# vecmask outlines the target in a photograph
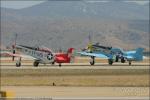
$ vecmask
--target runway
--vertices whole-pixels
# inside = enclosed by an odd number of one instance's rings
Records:
[[[43,99],[46,100],[149,100],[149,93],[150,93],[148,85],[147,85],[149,80],[148,73],[148,71],[150,68],[148,60],[143,62],[133,62],[131,66],[128,65],[128,63],[114,63],[111,67],[108,63],[104,61],[100,62],[99,61],[93,66],[92,66],[88,63],[88,59],[87,58],[85,62],[84,59],[81,59],[83,62],[78,62],[66,64],[62,64],[61,68],[60,66],[59,68],[58,64],[53,65],[49,64],[45,65],[41,64],[40,63],[38,67],[33,67],[33,61],[29,60],[24,60],[21,67],[16,67],[15,64],[15,60],[13,63],[11,60],[3,59],[1,62],[2,80],[4,85],[0,88],[3,90],[10,91],[14,92],[14,97],[39,98],[43,97],[48,99]],[[54,82],[55,82],[57,86],[52,86],[53,81]],[[15,84],[20,84],[17,86],[13,84]],[[42,87],[41,83],[42,84],[45,83]],[[132,86],[133,84],[133,87],[129,87]]]
[[[22,99],[25,100],[149,100],[149,97],[88,97],[90,98],[85,97],[81,98],[73,97],[67,98],[69,97],[63,97],[59,98],[55,97],[44,97],[42,98],[43,97],[39,98],[34,97],[36,98],[32,97],[20,97],[16,98],[7,98],[9,99],[22,100]]]
[[[35,67],[31,64],[33,63],[22,63],[22,66],[21,67],[17,67],[15,66],[15,62],[13,63],[1,63],[1,69],[150,69],[149,64],[150,63],[134,63],[130,66],[126,63],[116,63],[113,65],[109,65],[106,63],[96,63],[95,65],[91,66],[90,64],[86,63],[76,63],[66,64],[62,64],[61,68],[60,66],[59,68],[58,64],[54,65],[49,65],[51,64],[45,65],[41,64],[37,67]]]
[[[135,98],[139,97],[142,98],[147,98],[149,95],[149,88],[147,87],[68,87],[50,86],[17,86],[4,86],[3,85],[2,90],[10,91],[14,92],[15,97],[47,97],[56,98],[56,99],[57,100],[57,98],[73,98],[73,97],[80,98],[79,100],[82,98],[101,98],[111,97],[115,98],[124,97]],[[109,98],[111,99],[113,98]],[[99,99],[95,99],[97,100]],[[145,99],[141,99],[143,100]]]
[[[92,98],[93,97],[89,98],[85,98],[87,97],[83,98],[79,98],[73,97],[75,98],[71,97],[73,98],[52,98],[52,100],[149,100],[149,97],[94,97]]]
[[[150,65],[149,58],[144,59],[142,62],[132,62],[132,65],[130,66],[129,67],[128,62],[124,63],[116,62],[112,64],[114,65],[109,65],[107,59],[102,59],[96,58],[95,61],[95,65],[93,66],[92,67],[89,63],[89,59],[90,61],[89,57],[76,57],[73,63],[66,63],[61,65],[63,66],[59,67],[57,63],[55,65],[47,64],[43,65],[45,64],[39,64],[39,66],[38,67],[34,67],[33,64],[33,60],[29,59],[24,59],[23,57],[21,65],[22,65],[22,66],[18,68],[16,67],[16,63],[17,57],[14,62],[13,60],[12,62],[12,58],[10,57],[2,57],[0,60],[1,64],[1,68],[4,69],[36,69],[34,68],[39,69],[150,69]]]

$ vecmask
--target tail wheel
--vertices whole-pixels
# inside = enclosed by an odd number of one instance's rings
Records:
[[[39,62],[36,61],[33,63],[34,67],[38,67],[39,63]]]
[[[114,64],[113,63],[113,59],[108,59],[109,66],[110,65]]]
[[[91,57],[91,59],[90,64],[93,65],[95,64],[95,57]]]
[[[129,65],[131,65],[131,61],[129,61]]]
[[[59,63],[59,67],[61,67],[61,63]]]
[[[21,62],[19,61],[16,62],[16,67],[20,67],[21,66]]]

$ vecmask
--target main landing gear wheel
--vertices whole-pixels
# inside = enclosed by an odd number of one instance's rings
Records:
[[[16,62],[16,67],[20,67],[21,66],[21,62],[19,61]]]
[[[33,63],[34,67],[38,67],[39,63],[39,62],[36,61]]]
[[[16,67],[20,67],[21,65],[21,56],[18,61],[16,63]]]
[[[122,58],[121,59],[121,63],[125,63],[125,61],[124,57]]]
[[[91,59],[90,64],[93,65],[95,64],[95,57],[92,56]]]
[[[50,63],[53,65],[56,63],[54,62]]]
[[[113,59],[108,59],[109,66],[110,65],[114,64],[113,63]]]

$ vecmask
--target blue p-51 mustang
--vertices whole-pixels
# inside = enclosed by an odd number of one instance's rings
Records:
[[[109,66],[110,64],[111,66],[114,62],[118,62],[120,61],[122,63],[126,63],[124,62],[128,61],[130,66],[131,64],[131,62],[134,61],[142,61],[143,59],[143,50],[145,49],[141,48],[137,48],[136,50],[130,51],[123,51],[122,49],[118,48],[108,47],[102,46],[98,44],[92,44],[94,45],[90,45],[89,44],[88,49],[84,50],[85,51],[77,52],[82,55],[91,57],[91,59],[90,64],[93,65],[95,64],[95,57],[104,58],[108,59]]]

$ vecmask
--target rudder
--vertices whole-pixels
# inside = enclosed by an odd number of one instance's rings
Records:
[[[135,60],[139,61],[143,60],[143,52],[144,48],[137,48],[135,54],[134,53]]]

